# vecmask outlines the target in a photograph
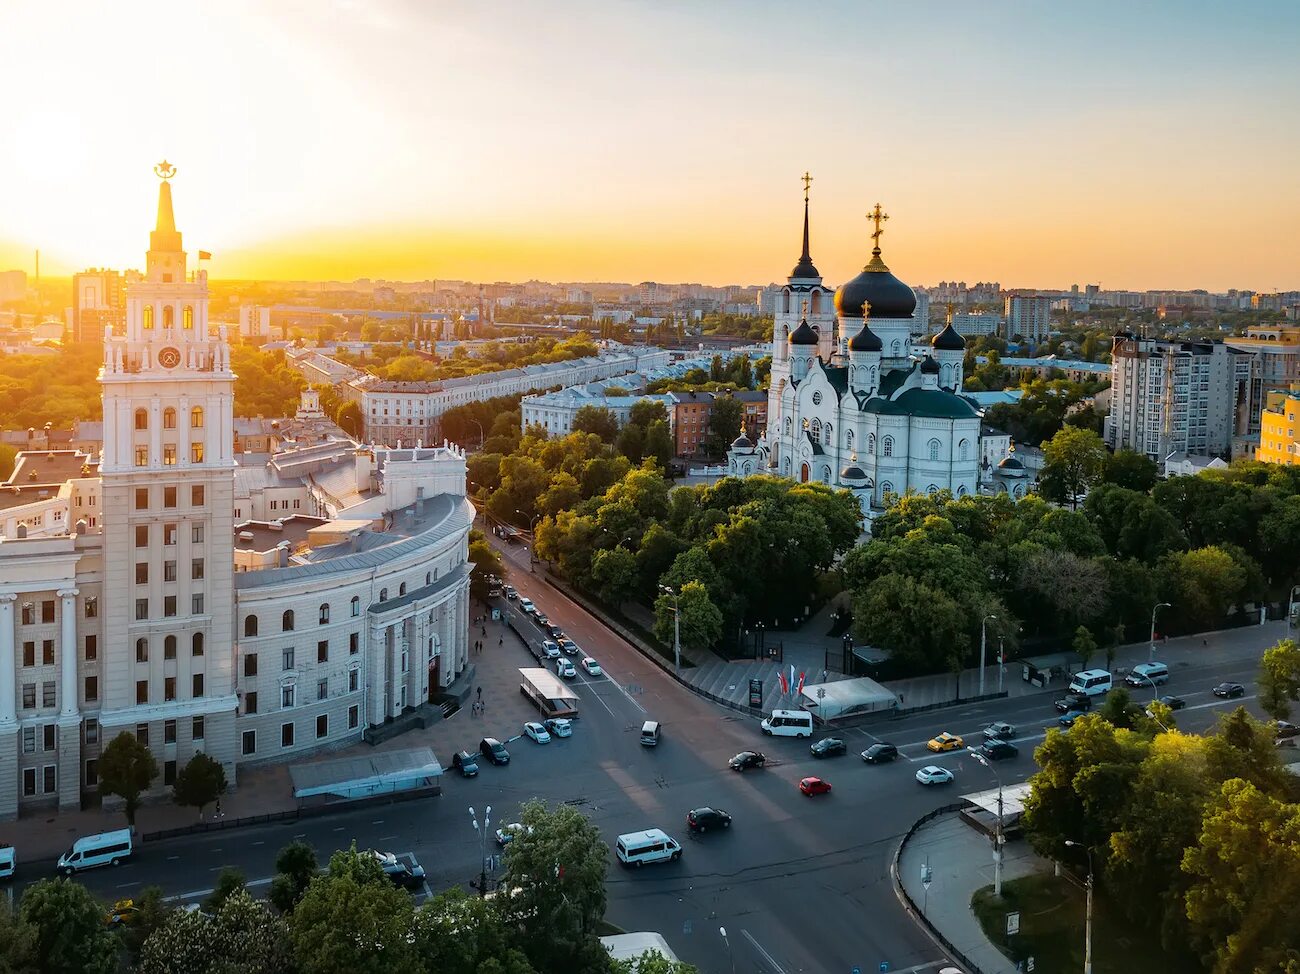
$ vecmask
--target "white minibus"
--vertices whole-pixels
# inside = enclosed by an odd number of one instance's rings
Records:
[[[68,877],[85,869],[108,865],[117,866],[131,855],[133,850],[133,841],[131,831],[125,829],[83,837],[76,840],[70,850],[60,857],[57,864],[57,870]]]
[[[1092,696],[1105,695],[1112,687],[1112,676],[1109,671],[1097,669],[1082,671],[1074,675],[1069,686],[1069,692]]]
[[[770,716],[762,720],[760,726],[763,733],[769,736],[788,736],[810,738],[813,730],[813,719],[811,714],[805,711],[774,710]]]
[[[617,836],[615,849],[617,857],[625,866],[640,866],[648,862],[676,861],[681,855],[681,847],[679,843],[660,829],[649,829]]]

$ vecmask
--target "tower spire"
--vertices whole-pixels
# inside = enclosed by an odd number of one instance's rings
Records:
[[[791,279],[821,278],[810,256],[809,205],[809,190],[813,177],[806,171],[801,178],[804,185],[804,199],[805,207],[803,221],[802,248],[801,255],[797,264],[790,275]]]
[[[176,167],[165,160],[154,167],[154,172],[161,180],[160,184],[155,228],[150,235],[150,252],[178,252],[182,250],[181,235],[176,228],[169,180],[176,174]]]

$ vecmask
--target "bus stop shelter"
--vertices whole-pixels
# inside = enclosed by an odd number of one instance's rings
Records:
[[[824,721],[892,709],[897,706],[897,699],[895,694],[873,679],[863,677],[804,686],[801,695],[801,706]]]
[[[360,800],[382,796],[424,792],[437,793],[442,768],[429,747],[371,753],[314,763],[293,765],[289,768],[294,790],[293,795],[301,807]]]

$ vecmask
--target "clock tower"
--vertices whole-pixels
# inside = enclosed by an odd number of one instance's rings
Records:
[[[229,782],[234,785],[236,698],[234,692],[232,538],[234,466],[232,418],[234,379],[224,326],[215,332],[208,325],[207,270],[188,271],[181,233],[175,227],[170,180],[177,170],[165,161],[154,169],[160,180],[156,225],[151,233],[145,272],[127,274],[125,332],[104,335],[104,361],[99,375],[103,407],[102,493],[103,497],[106,684],[102,717],[106,742],[125,730],[148,742],[162,773],[154,785],[161,786],[199,750],[224,764]]]

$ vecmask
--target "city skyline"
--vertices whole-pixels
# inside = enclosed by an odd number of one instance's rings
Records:
[[[1300,11],[1276,2],[1233,11],[1204,4],[1100,5],[1086,21],[1020,4],[932,13],[828,4],[814,23],[775,3],[698,9],[684,4],[566,3],[559,18],[513,3],[478,9],[337,0],[327,19],[303,2],[206,10],[182,2],[158,19],[142,4],[6,10],[0,21],[0,57],[12,83],[39,77],[41,98],[10,106],[10,133],[21,150],[0,161],[7,211],[0,225],[0,268],[29,268],[39,247],[45,274],[64,276],[89,265],[132,267],[140,250],[132,219],[156,189],[143,174],[163,156],[178,164],[177,209],[194,249],[212,250],[214,278],[640,281],[760,284],[780,279],[797,253],[803,171],[812,171],[812,254],[829,282],[848,280],[869,255],[867,211],[878,199],[892,215],[883,244],[892,266],[912,282],[996,279],[1009,287],[1294,289],[1300,192],[1287,172],[1300,87],[1285,41],[1300,24]]]

